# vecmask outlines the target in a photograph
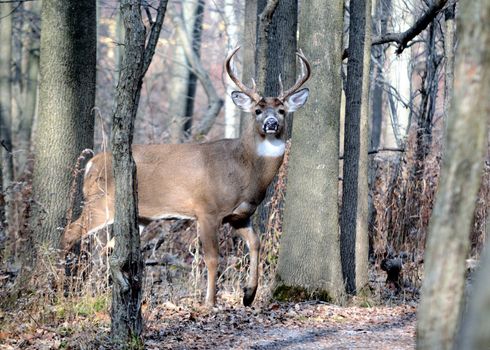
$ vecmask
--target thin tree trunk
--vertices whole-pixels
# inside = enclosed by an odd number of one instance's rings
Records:
[[[373,55],[374,79],[372,91],[371,134],[371,139],[370,146],[373,151],[380,147],[380,143],[382,131],[383,109],[384,81],[385,78],[383,73],[385,60],[385,49],[383,45],[372,46]],[[391,0],[379,0],[377,7],[377,20],[379,21],[377,33],[378,36],[383,36],[387,31],[389,19],[391,15]]]
[[[1,143],[0,150],[2,157],[2,188],[5,194],[6,210],[5,212],[7,224],[11,226],[12,214],[13,216],[10,192],[10,186],[14,178],[14,169],[12,155],[12,55],[12,21],[13,5],[10,3],[0,3],[0,97],[0,129]]]
[[[186,113],[187,99],[187,95],[189,83],[189,62],[186,57],[184,44],[179,33],[177,33],[177,44],[174,50],[172,68],[172,76],[169,82],[169,86],[173,87],[169,91],[169,104],[168,115],[170,119],[169,131],[170,135],[170,143],[181,143],[184,139],[184,126],[187,120]],[[183,1],[181,12],[174,8],[174,23],[179,23],[184,27],[179,29],[184,31],[189,38],[189,45],[192,45],[192,34],[194,27],[196,9],[198,6],[198,1]]]
[[[242,81],[250,85],[251,79],[255,79],[255,59],[256,43],[257,21],[257,0],[245,0],[244,31],[242,59]],[[242,134],[247,128],[250,116],[250,113],[242,111],[240,115],[240,134]]]
[[[192,133],[193,117],[195,100],[197,85],[197,76],[193,70],[189,70],[188,75],[185,114],[185,121],[183,127],[183,132],[186,139],[190,137]],[[202,31],[202,25],[204,14],[204,6],[205,8],[204,0],[196,0],[197,4],[193,15],[193,19],[186,19],[186,21],[193,22],[193,27],[188,29],[192,29],[192,49],[197,57],[200,58],[200,54]]]
[[[341,230],[341,251],[343,275],[348,293],[355,293],[368,285],[368,141],[369,79],[369,71],[371,44],[371,0],[359,0],[350,2],[349,47],[349,55],[347,69],[346,102],[344,142],[343,182],[342,191]]]
[[[143,275],[143,261],[140,249],[140,239],[138,227],[136,167],[132,154],[132,143],[135,119],[138,107],[143,78],[151,62],[160,33],[167,5],[167,0],[160,1],[156,20],[152,24],[147,46],[145,47],[146,38],[144,26],[142,20],[139,0],[121,0],[120,9],[125,28],[125,48],[116,95],[116,104],[113,120],[111,141],[112,149],[112,158],[115,186],[115,213],[113,230],[115,239],[115,246],[110,262],[113,284],[111,319],[111,330],[113,342],[123,347],[135,342],[139,343],[143,326],[141,312],[141,306]]]
[[[425,255],[425,273],[422,290],[422,296],[419,308],[417,330],[417,349],[452,349],[462,305],[465,276],[465,260],[469,246],[469,236],[487,143],[488,112],[490,108],[490,71],[489,67],[490,57],[490,7],[488,1],[460,2],[461,17],[458,23],[458,34],[460,42],[456,58],[454,96],[449,115],[440,183],[431,219]],[[469,340],[470,346],[461,349],[479,348],[474,338]],[[481,323],[480,327],[486,327],[484,332],[488,333],[488,323]],[[478,313],[485,311],[479,308]],[[474,334],[480,332],[477,328]]]
[[[448,113],[453,91],[454,81],[454,59],[456,32],[456,23],[455,18],[456,4],[451,4],[445,11],[444,51],[445,59],[445,82],[444,105],[445,117],[447,120],[447,115]]]
[[[39,68],[39,45],[40,45],[38,28],[35,27],[36,23],[35,19],[40,16],[41,8],[41,2],[25,3],[26,10],[31,12],[34,18],[30,18],[25,24],[25,37],[23,45],[24,56],[22,68],[24,79],[22,96],[23,108],[20,120],[16,130],[17,136],[17,166],[18,176],[22,176],[28,167],[30,157],[30,153],[32,134],[32,130],[36,112]]]
[[[224,108],[225,116],[225,129],[224,138],[238,138],[240,133],[240,112],[230,97],[232,92],[236,89],[235,85],[228,79],[226,82],[226,93],[227,97],[225,100]],[[241,37],[238,11],[236,7],[236,0],[225,0],[224,7],[224,11],[225,17],[228,21],[226,29],[228,39],[227,52],[229,52],[241,43],[243,45]],[[242,48],[241,53],[244,55],[248,48]]]
[[[312,0],[301,2],[299,25],[299,42],[303,43],[304,54],[312,64],[312,78],[309,85],[312,97],[301,111],[296,113],[292,134],[292,143],[284,219],[274,295],[278,298],[299,298],[314,295],[320,298],[339,301],[343,293],[343,285],[340,256],[338,216],[338,186],[339,128],[341,85],[340,65],[342,52],[343,16],[343,0]]]

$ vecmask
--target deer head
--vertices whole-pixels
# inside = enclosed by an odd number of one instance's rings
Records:
[[[281,78],[279,75],[280,94],[276,97],[262,97],[257,91],[256,84],[252,78],[252,88],[248,88],[243,82],[238,79],[231,64],[232,59],[240,47],[236,47],[227,57],[225,63],[226,70],[232,81],[239,87],[240,91],[233,91],[231,95],[233,102],[243,111],[252,113],[255,118],[254,126],[257,133],[264,137],[276,135],[281,135],[284,128],[285,118],[286,113],[294,112],[306,103],[309,93],[309,88],[300,89],[303,84],[308,80],[311,74],[311,68],[309,63],[301,51],[296,54],[301,59],[302,72],[295,84],[289,89],[284,91]]]

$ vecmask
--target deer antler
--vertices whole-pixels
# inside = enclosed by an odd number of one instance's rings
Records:
[[[301,59],[301,74],[295,84],[291,88],[284,92],[282,82],[280,74],[279,77],[280,94],[278,98],[282,101],[284,101],[291,95],[295,92],[310,78],[311,72],[311,68],[310,64],[304,55],[301,49],[295,54]],[[304,71],[306,66],[306,72]]]
[[[238,46],[229,54],[225,61],[225,67],[228,74],[231,79],[237,86],[241,91],[247,95],[257,103],[263,98],[256,92],[256,84],[252,78],[252,88],[249,88],[239,80],[235,74],[233,69],[231,66],[231,60],[232,58],[240,48],[240,46]]]

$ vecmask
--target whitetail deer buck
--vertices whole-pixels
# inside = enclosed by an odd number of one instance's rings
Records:
[[[250,90],[236,76],[231,66],[231,60],[240,47],[230,53],[225,62],[225,67],[228,74],[241,91],[234,91],[231,96],[235,104],[241,109],[251,113],[252,123],[239,139],[225,139],[197,144],[134,145],[133,153],[137,168],[139,216],[143,222],[159,219],[188,218],[197,220],[199,237],[201,241],[208,273],[206,301],[208,305],[215,305],[218,256],[218,244],[217,229],[223,223],[230,223],[246,242],[250,252],[250,270],[244,293],[243,304],[248,306],[253,302],[258,284],[258,259],[260,243],[258,235],[253,230],[250,217],[264,198],[267,188],[281,165],[285,148],[285,114],[296,110],[305,104],[309,93],[307,88],[298,90],[310,77],[310,64],[301,52],[297,54],[302,62],[302,73],[293,87],[284,92],[282,86],[280,96],[263,98],[257,93],[255,83]],[[68,226],[63,237],[63,249],[69,249],[79,239],[112,223],[114,219],[114,183],[110,154],[104,153],[95,156],[86,166],[83,190],[85,201],[84,209],[79,219]]]

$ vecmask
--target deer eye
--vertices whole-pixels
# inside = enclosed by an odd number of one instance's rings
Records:
[[[280,109],[278,112],[279,114],[284,115],[285,114],[285,110],[284,109]]]
[[[260,115],[262,112],[262,110],[258,109],[256,109],[255,112],[256,115]]]

